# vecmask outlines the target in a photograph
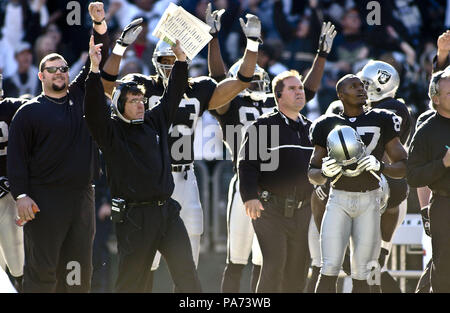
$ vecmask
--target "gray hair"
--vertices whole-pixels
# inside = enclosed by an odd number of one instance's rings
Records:
[[[443,70],[437,72],[432,75],[430,82],[428,94],[429,98],[432,100],[433,97],[439,95],[440,90],[439,85],[439,84],[442,79],[450,78],[450,65]],[[435,110],[435,106],[433,101],[433,107]]]

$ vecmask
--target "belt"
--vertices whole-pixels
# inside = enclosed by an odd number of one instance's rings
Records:
[[[187,171],[191,169],[191,164],[187,164],[185,165],[172,165],[172,172],[182,172]]]
[[[432,190],[433,195],[436,195],[444,197],[450,197],[450,192],[443,190]]]
[[[153,206],[163,206],[166,202],[166,200],[153,200],[155,201],[139,202],[127,202],[126,205],[127,208],[139,208]]]

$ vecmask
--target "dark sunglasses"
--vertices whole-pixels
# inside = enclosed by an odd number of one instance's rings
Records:
[[[44,70],[46,70],[50,73],[52,73],[52,74],[57,72],[58,69],[61,73],[66,73],[69,69],[69,67],[67,66],[52,66],[50,67],[45,67]]]

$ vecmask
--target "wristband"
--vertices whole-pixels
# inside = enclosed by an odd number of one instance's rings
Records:
[[[123,56],[124,53],[127,47],[128,46],[124,46],[118,43],[115,44],[117,45],[115,45],[113,50],[112,53],[120,56]]]
[[[252,77],[248,77],[244,76],[238,71],[237,76],[239,80],[246,83],[250,83],[253,79],[253,75]]]
[[[27,197],[27,194],[21,194],[17,196],[16,199],[17,200]]]
[[[106,81],[115,82],[117,80],[118,76],[119,75],[113,75],[109,74],[102,70],[100,72],[102,78],[106,80]]]
[[[259,42],[254,40],[252,40],[248,38],[247,39],[247,44],[246,49],[253,52],[258,52]]]
[[[93,21],[94,24],[96,25],[100,25],[104,22],[102,21],[105,21],[105,18],[102,19],[102,20],[98,22],[94,20]]]
[[[324,51],[319,49],[317,52],[318,56],[321,57],[327,58],[328,54],[328,53]]]

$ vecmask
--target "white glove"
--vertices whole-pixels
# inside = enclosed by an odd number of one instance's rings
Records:
[[[143,22],[143,18],[139,18],[134,20],[126,26],[122,32],[120,37],[117,41],[117,43],[125,47],[126,47],[134,42],[142,30],[143,28],[139,25]]]
[[[340,173],[342,169],[342,166],[338,164],[336,160],[332,158],[326,157],[327,158],[323,158],[322,168],[321,169],[323,174],[328,177],[333,177]]]
[[[206,10],[205,15],[205,21],[207,25],[211,27],[210,32],[211,35],[214,35],[220,31],[221,25],[221,18],[222,14],[226,11],[224,9],[218,10],[216,10],[211,13],[211,3],[209,3]]]
[[[143,28],[139,25],[143,22],[143,18],[139,18],[134,20],[125,27],[116,43],[116,44],[112,52],[117,55],[123,56],[124,53],[127,47],[134,42],[142,30]]]
[[[380,170],[381,166],[381,162],[376,159],[373,155],[369,155],[359,160],[358,163],[357,170],[374,171],[376,172]]]
[[[248,40],[249,39],[262,43],[261,34],[261,23],[258,17],[254,15],[250,14],[246,14],[247,21],[246,25],[241,17],[239,20],[243,31],[243,32]]]
[[[319,47],[317,52],[322,56],[326,56],[330,53],[333,42],[334,39],[337,33],[335,29],[335,26],[329,22],[327,23],[323,22],[321,33],[319,40]]]

